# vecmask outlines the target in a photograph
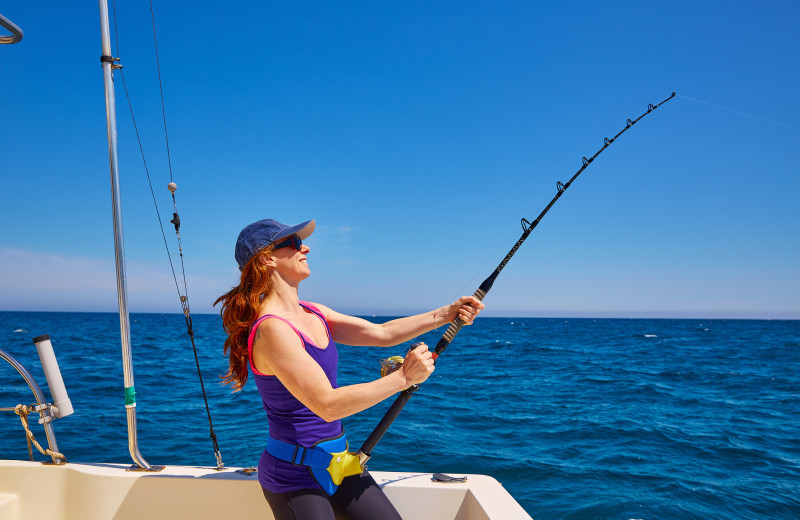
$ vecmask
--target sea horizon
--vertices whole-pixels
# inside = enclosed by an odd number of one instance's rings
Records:
[[[561,313],[557,311],[546,312],[520,311],[516,314],[497,314],[504,311],[490,311],[483,311],[477,320],[484,318],[569,319],[620,319],[643,320],[743,320],[766,321],[800,321],[800,313],[789,313],[785,316],[775,315],[776,316],[750,315],[758,313],[743,313],[739,315],[729,313],[711,314],[693,313],[681,314],[638,312],[627,312],[605,311],[567,312]],[[41,310],[19,309],[0,309],[0,313],[11,313],[15,312],[53,314],[61,313],[70,314],[119,314],[118,310]],[[337,307],[336,310],[354,316],[366,318],[395,318],[418,314],[423,311],[419,309],[406,312],[383,313],[377,314],[373,313],[340,311]],[[133,311],[129,310],[128,315],[168,315],[185,316],[182,311],[160,311],[156,310],[144,311]],[[219,312],[197,312],[192,311],[191,316],[219,316]]]

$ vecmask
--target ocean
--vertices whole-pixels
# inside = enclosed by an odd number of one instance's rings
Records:
[[[435,373],[417,392],[375,450],[368,467],[373,470],[488,474],[498,479],[535,520],[800,519],[800,321],[769,320],[480,318],[470,327],[465,327],[438,361]],[[0,312],[0,347],[22,361],[50,397],[32,338],[49,333],[76,413],[53,423],[60,449],[73,462],[129,462],[117,314]],[[216,465],[202,395],[182,314],[131,314],[140,453],[150,464]],[[203,377],[223,460],[227,466],[256,466],[267,435],[266,419],[253,382],[236,395],[219,383],[224,368],[221,321],[217,315],[195,315],[193,320]],[[340,346],[340,386],[378,378],[380,358],[404,353],[405,345],[388,349]],[[16,414],[0,411],[0,458],[28,459],[25,437]],[[10,366],[0,360],[0,408],[34,401],[26,385]],[[392,399],[344,421],[352,447],[358,448],[391,403]],[[421,338],[434,346],[445,327]],[[36,424],[33,429],[40,442],[46,442],[42,428]]]

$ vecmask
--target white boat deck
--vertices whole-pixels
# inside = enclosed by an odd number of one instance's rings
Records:
[[[194,519],[249,518],[273,519],[255,476],[236,473],[234,468],[221,471],[205,467],[169,466],[160,472],[127,471],[130,465],[69,463],[61,466],[50,465],[37,462],[2,460],[0,464],[0,518],[5,520],[56,519],[94,520],[157,519],[190,518]],[[469,475],[466,483],[433,483],[430,474],[384,472],[371,472],[405,520],[528,520],[532,519],[495,478],[483,475]]]

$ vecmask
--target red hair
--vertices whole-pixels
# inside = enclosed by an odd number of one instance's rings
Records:
[[[274,249],[271,245],[254,254],[241,271],[240,284],[219,297],[213,304],[222,303],[220,312],[223,323],[223,327],[228,336],[224,343],[224,352],[229,356],[229,367],[227,373],[222,376],[223,383],[232,385],[234,392],[239,391],[243,388],[248,378],[248,340],[251,328],[259,316],[262,300],[271,292],[270,279],[270,271],[261,258],[272,253]]]

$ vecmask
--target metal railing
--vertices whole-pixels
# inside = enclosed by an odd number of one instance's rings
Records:
[[[16,369],[26,382],[33,393],[37,404],[36,408],[40,415],[40,420],[43,424],[49,447],[52,453],[59,453],[54,431],[52,425],[52,420],[56,418],[50,405],[46,402],[43,392],[29,371],[10,354],[2,349],[0,349],[0,358],[4,359]],[[62,464],[65,462],[55,455],[52,455],[53,464]]]
[[[0,25],[13,34],[10,36],[0,36],[0,44],[12,44],[17,43],[23,39],[23,33],[21,29],[1,14],[0,15]]]

